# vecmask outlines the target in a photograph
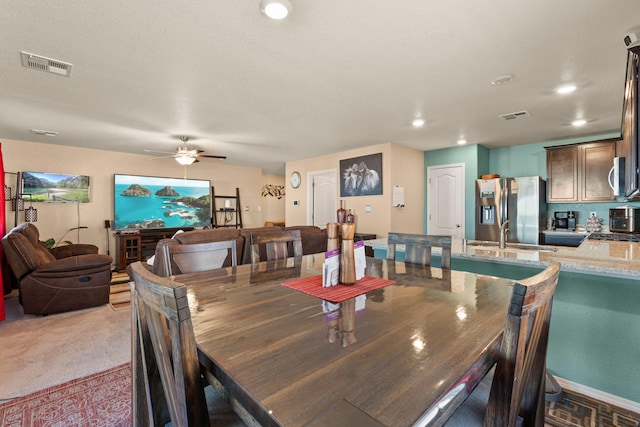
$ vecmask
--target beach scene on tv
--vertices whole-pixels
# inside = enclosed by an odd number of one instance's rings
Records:
[[[210,181],[172,178],[151,177],[127,175],[114,175],[114,229],[142,229],[161,228],[202,227],[210,225]]]

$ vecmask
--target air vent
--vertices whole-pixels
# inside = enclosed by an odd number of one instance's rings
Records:
[[[505,114],[498,116],[506,120],[511,120],[521,118],[530,118],[532,117],[530,113],[528,111],[524,110],[522,111]]]
[[[43,130],[35,129],[31,129],[32,133],[39,135],[48,136],[52,137],[58,135],[58,132],[52,131]]]
[[[24,67],[51,73],[62,76],[69,77],[71,73],[72,64],[62,61],[44,57],[33,54],[27,52],[21,51],[22,64]]]

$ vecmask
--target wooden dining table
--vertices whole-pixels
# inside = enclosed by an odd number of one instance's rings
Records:
[[[512,288],[512,280],[466,272],[371,258],[367,258],[366,276],[388,279],[396,283],[334,305],[281,284],[321,274],[324,255],[317,254],[284,260],[243,265],[212,271],[172,276],[173,280],[186,284],[200,361],[253,418],[263,425],[301,426],[380,425],[393,426],[440,425],[463,400],[496,361]]]

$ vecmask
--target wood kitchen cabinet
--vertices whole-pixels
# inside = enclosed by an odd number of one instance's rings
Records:
[[[616,140],[606,140],[590,143],[550,147],[545,147],[547,155],[547,169],[548,173],[547,186],[547,202],[551,203],[580,202],[608,202],[616,200],[608,181],[608,175],[613,163],[616,147]]]

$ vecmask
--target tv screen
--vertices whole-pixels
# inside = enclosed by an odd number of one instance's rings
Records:
[[[209,180],[203,180],[172,178],[114,174],[114,229],[147,229],[193,227],[201,227],[210,225],[211,217],[211,186]]]

